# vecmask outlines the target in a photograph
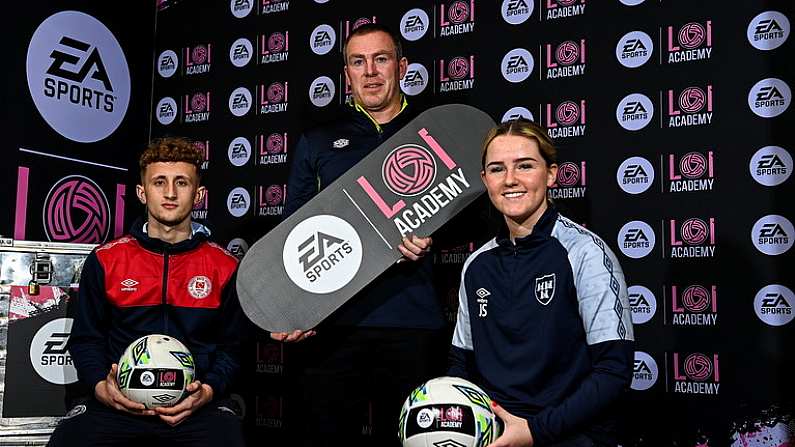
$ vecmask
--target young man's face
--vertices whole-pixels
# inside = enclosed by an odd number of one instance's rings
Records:
[[[146,206],[150,223],[154,221],[165,226],[172,227],[185,223],[190,223],[190,215],[194,205],[201,201],[205,192],[205,188],[199,185],[199,178],[196,167],[192,164],[185,162],[155,162],[146,166],[141,185],[136,185],[136,192],[139,199]]]
[[[377,112],[399,103],[399,82],[406,73],[407,65],[406,57],[397,61],[395,45],[386,32],[376,31],[351,38],[346,47],[347,58],[344,70],[351,86],[353,96],[356,102],[369,112]]]

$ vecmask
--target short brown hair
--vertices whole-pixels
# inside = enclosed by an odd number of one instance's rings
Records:
[[[390,28],[382,24],[376,23],[366,23],[354,29],[344,42],[342,55],[344,59],[344,63],[346,66],[348,62],[347,57],[347,47],[352,38],[377,32],[382,32],[388,35],[392,41],[395,51],[396,60],[400,61],[403,56],[402,44],[399,36]]]
[[[486,155],[488,147],[493,140],[499,136],[508,135],[521,136],[536,141],[539,147],[540,154],[548,166],[552,165],[557,163],[557,151],[552,140],[548,135],[545,129],[539,125],[522,117],[514,120],[510,120],[495,126],[488,132],[484,140],[481,150],[481,162],[482,168],[485,168]]]
[[[198,176],[201,177],[200,168],[204,161],[204,155],[200,149],[192,142],[186,138],[178,137],[164,137],[150,142],[139,158],[139,164],[141,180],[143,181],[145,171],[148,165],[158,162],[185,162],[194,165]]]

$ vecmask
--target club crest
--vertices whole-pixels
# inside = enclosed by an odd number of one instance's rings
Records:
[[[554,273],[535,278],[535,296],[539,303],[546,306],[555,295],[556,279],[556,274]]]

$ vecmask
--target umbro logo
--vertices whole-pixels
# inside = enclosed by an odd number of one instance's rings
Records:
[[[122,281],[121,282],[122,287],[120,291],[131,292],[137,291],[137,290],[136,286],[140,283],[130,278],[129,278]]]
[[[347,139],[342,138],[333,142],[333,147],[337,149],[340,149],[345,147],[349,145],[350,141]]]
[[[487,297],[491,295],[489,291],[484,288],[478,288],[475,293],[477,296],[477,302],[479,306],[478,309],[478,317],[483,318],[488,316],[488,308],[487,310],[488,301]]]
[[[476,291],[476,295],[480,298],[485,298],[491,294],[489,291],[484,288],[480,288]]]

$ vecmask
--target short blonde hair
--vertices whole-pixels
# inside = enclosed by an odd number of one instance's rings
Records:
[[[529,139],[536,141],[539,147],[540,154],[548,166],[557,164],[557,151],[552,140],[548,135],[545,129],[539,125],[533,122],[523,118],[507,121],[492,128],[487,134],[482,145],[481,152],[481,163],[482,169],[484,169],[488,147],[496,137],[506,135],[522,136]]]

